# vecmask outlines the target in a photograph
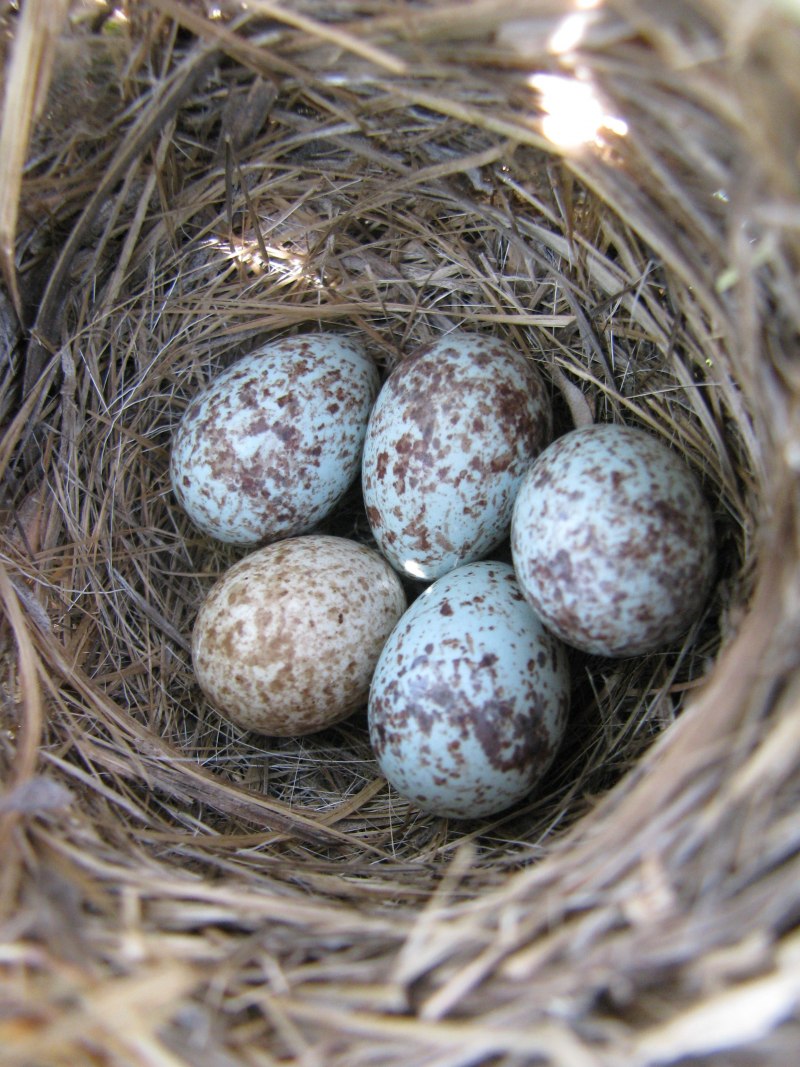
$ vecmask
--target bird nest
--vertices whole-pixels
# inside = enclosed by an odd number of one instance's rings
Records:
[[[0,161],[0,333],[5,341],[0,400],[2,657],[0,959],[6,983],[0,1033],[8,1064],[431,1066],[789,1063],[798,1044],[800,871],[798,832],[800,588],[798,528],[800,260],[800,12],[794,0],[569,3],[565,0],[203,2],[146,0],[126,5],[33,1],[1,11],[6,74]],[[592,421],[638,425],[661,437],[695,469],[714,512],[720,566],[704,614],[676,646],[624,661],[574,654],[571,724],[557,761],[529,799],[494,818],[459,822],[422,813],[385,784],[369,746],[364,714],[299,740],[257,737],[228,724],[202,699],[191,670],[189,634],[212,581],[244,552],[202,536],[176,505],[167,474],[171,434],[190,399],[217,372],[267,339],[330,328],[358,331],[383,371],[454,327],[501,337],[530,355],[548,383],[558,433]],[[371,535],[357,486],[320,528],[368,543]]]

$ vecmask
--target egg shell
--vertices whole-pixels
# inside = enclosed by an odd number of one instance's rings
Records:
[[[172,486],[179,503],[201,530],[224,542],[249,546],[308,531],[328,514],[358,475],[367,420],[380,383],[377,369],[358,340],[339,334],[309,334],[279,339],[244,357],[219,375],[188,406],[173,438],[170,466]]]
[[[551,436],[551,414],[544,383],[532,361],[499,339],[455,331],[401,363],[387,379],[370,416],[362,463],[362,484],[370,527],[380,548],[397,569],[417,578],[431,580],[462,564],[486,555],[507,536],[515,494],[522,476]]]
[[[366,703],[370,680],[383,643],[407,606],[406,596],[398,577],[376,551],[346,539],[323,535],[309,535],[275,543],[253,552],[231,567],[211,589],[197,616],[192,637],[192,658],[198,684],[217,709],[242,728],[272,736],[297,736],[316,731],[341,720]]]
[[[384,645],[372,682],[368,710],[370,738],[382,773],[398,791],[425,811],[458,818],[478,817],[498,813],[526,795],[550,766],[563,735],[568,714],[570,686],[565,648],[542,625],[525,600],[509,564],[485,561],[463,565],[433,583],[410,607]]]
[[[681,457],[649,433],[637,428],[600,424],[577,429],[556,440],[541,455],[523,480],[515,505],[512,523],[512,559],[524,594],[548,627],[566,642],[586,652],[613,657],[631,656],[664,647],[683,633],[698,616],[708,596],[715,569],[715,540],[712,514],[693,473]]]

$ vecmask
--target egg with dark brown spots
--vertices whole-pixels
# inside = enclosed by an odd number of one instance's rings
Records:
[[[243,729],[274,736],[297,736],[318,731],[341,720],[366,703],[372,673],[385,640],[407,606],[405,592],[395,572],[377,552],[353,541],[325,535],[309,535],[277,542],[253,552],[231,567],[215,584],[199,610],[192,636],[192,658],[198,684],[217,710]]]
[[[397,569],[419,579],[432,580],[461,564],[486,556],[508,533],[514,498],[520,479],[551,436],[551,412],[543,379],[531,359],[502,340],[458,331],[452,333],[400,363],[386,381],[370,417],[363,454],[362,482],[369,523],[380,549]]]
[[[370,737],[381,771],[398,792],[425,811],[459,819],[497,814],[527,795],[550,767],[564,732],[569,708],[570,684],[564,645],[546,631],[522,595],[510,565],[485,560],[461,566],[433,583],[411,606],[391,634],[382,651],[371,686],[368,711]]]
[[[294,336],[277,340],[244,357],[219,375],[188,406],[173,436],[170,466],[172,487],[180,504],[200,529],[223,542],[252,545],[306,532],[328,515],[358,475],[368,416],[379,388],[379,373],[360,342],[354,337],[331,333]]]
[[[513,513],[512,552],[516,573],[527,599],[549,628],[567,643],[586,652],[612,657],[626,657],[667,647],[698,618],[707,599],[715,570],[715,535],[712,514],[695,475],[681,457],[653,435],[637,428],[606,424],[579,428],[558,439],[541,454],[522,482]]]

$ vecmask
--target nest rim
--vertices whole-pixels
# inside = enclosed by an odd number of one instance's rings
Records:
[[[12,368],[11,381],[37,365],[40,384],[6,420],[2,470],[21,472],[7,516],[0,590],[9,626],[4,654],[19,723],[2,738],[16,799],[2,824],[9,841],[24,838],[70,883],[97,880],[96,907],[118,915],[116,896],[141,902],[128,915],[130,937],[194,938],[186,969],[167,951],[156,968],[171,1008],[209,981],[207,913],[228,939],[271,936],[285,967],[291,954],[281,940],[292,930],[302,948],[290,984],[270,978],[289,1030],[260,1002],[261,1026],[298,1063],[306,1053],[290,1029],[302,1025],[367,1062],[369,1042],[386,1039],[391,1059],[404,1041],[447,1062],[464,1063],[470,1036],[512,1063],[536,1050],[552,1063],[568,1062],[566,1046],[609,1064],[670,1062],[703,1048],[664,1023],[688,1013],[692,987],[713,1003],[709,958],[736,942],[734,918],[763,884],[783,889],[764,926],[772,934],[741,970],[723,968],[723,984],[791,973],[790,942],[781,940],[796,911],[770,827],[787,802],[770,801],[768,782],[788,789],[797,742],[787,714],[793,698],[795,504],[790,376],[780,352],[791,329],[792,303],[772,327],[793,261],[787,242],[765,262],[731,222],[725,249],[712,247],[720,218],[754,217],[744,179],[733,207],[682,205],[667,222],[644,211],[626,167],[661,180],[661,209],[675,201],[658,154],[697,103],[669,117],[629,157],[613,137],[598,152],[543,156],[539,132],[509,142],[505,110],[487,115],[473,99],[434,99],[428,86],[395,84],[401,73],[385,70],[390,29],[352,50],[356,80],[302,85],[296,72],[355,41],[351,22],[326,26],[266,5],[289,22],[266,35],[288,70],[282,96],[260,78],[261,100],[244,99],[272,125],[251,144],[219,106],[222,154],[176,168],[174,144],[189,145],[197,131],[171,123],[139,158],[141,173],[117,193],[133,224],[126,236],[115,213],[76,225],[84,244],[93,224],[99,251],[83,250],[80,268],[92,294],[67,305],[73,325],[52,350],[53,271],[27,355]],[[375,779],[359,718],[316,739],[266,745],[241,736],[197,704],[186,662],[187,622],[210,582],[236,555],[197,536],[169,499],[166,459],[170,431],[197,384],[257,341],[305,330],[359,328],[387,371],[402,353],[465,321],[525,346],[548,375],[563,426],[583,416],[638,421],[680,448],[710,487],[728,555],[709,617],[674,654],[611,670],[582,661],[581,694],[595,714],[595,747],[586,743],[528,804],[479,826],[448,827],[408,810]],[[753,889],[738,897],[722,873],[736,846],[712,843],[714,828],[732,834],[761,827],[770,846],[752,847]],[[679,19],[657,32],[642,12],[620,2],[613,14],[634,23],[662,62],[683,32]],[[363,97],[364,62],[382,68],[363,137],[343,109]],[[612,65],[590,51],[598,74],[630,103],[626,39]],[[568,1023],[551,1035],[548,1008],[527,1040],[521,1012],[562,994]],[[730,42],[718,25],[728,6],[708,1],[691,42]],[[389,151],[394,121],[422,128],[401,166]],[[670,1012],[647,1000],[653,974],[675,983]],[[367,535],[351,499],[327,525]],[[209,69],[202,47],[181,52],[171,38],[181,72]],[[186,7],[185,26],[225,40],[202,14]],[[131,945],[110,953],[132,982],[138,970]],[[317,939],[344,951],[344,978],[337,978],[332,946],[311,964]],[[613,952],[615,923],[625,931],[623,990]],[[583,978],[568,974],[582,937],[591,962]],[[255,67],[254,45],[237,36],[229,54]],[[611,351],[596,324],[608,307],[618,340]],[[457,39],[437,52],[429,68],[449,72]],[[166,5],[155,2],[144,40],[151,49]],[[705,885],[720,887],[720,919],[710,921]],[[611,358],[638,362],[626,390]],[[590,1021],[605,1036],[607,1056],[581,1030]],[[63,924],[56,939],[65,958],[78,952]],[[272,763],[267,787],[252,763],[267,752]],[[167,680],[141,676],[146,650]],[[765,201],[777,212],[785,186],[776,178]],[[730,110],[732,87],[699,124]],[[328,764],[343,748],[352,766],[337,776]],[[660,959],[658,941],[671,929],[682,935]],[[696,169],[716,176],[722,158],[709,154]],[[95,609],[81,607],[88,575],[95,583]],[[162,1024],[185,1051],[174,1011]],[[507,91],[492,67],[482,92]],[[593,1005],[601,995],[614,1001],[613,1022]],[[638,697],[613,707],[614,684]],[[80,916],[76,929],[102,931],[103,923]],[[43,506],[41,470],[47,471],[51,505]],[[513,283],[491,284],[500,264]],[[499,17],[496,5],[482,4],[479,17]],[[179,104],[191,115],[198,88]],[[439,24],[432,4],[423,34]],[[357,173],[355,210],[345,204]],[[94,281],[104,253],[104,288]]]

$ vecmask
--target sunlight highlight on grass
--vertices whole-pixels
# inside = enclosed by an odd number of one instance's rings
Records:
[[[575,148],[592,143],[601,143],[602,131],[606,130],[618,136],[625,136],[628,131],[627,123],[620,118],[608,114],[599,98],[592,81],[579,79],[576,71],[576,76],[536,73],[529,76],[528,83],[540,96],[540,105],[545,114],[541,122],[542,132],[554,144],[566,149]]]

